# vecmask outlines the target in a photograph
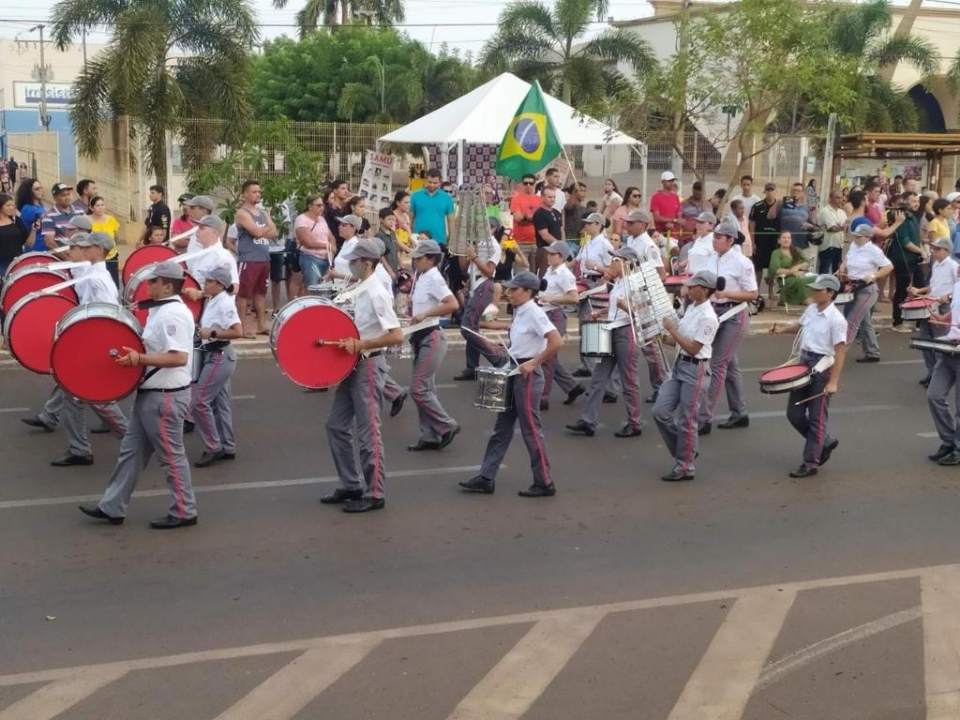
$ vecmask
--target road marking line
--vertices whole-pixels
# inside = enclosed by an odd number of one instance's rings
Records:
[[[515,720],[525,714],[595,629],[604,616],[604,612],[588,611],[571,616],[538,622],[461,701],[447,720]]]
[[[720,718],[735,720],[741,717],[795,597],[795,592],[769,590],[740,596],[727,615],[697,667],[691,676],[667,720],[713,720]]]
[[[955,566],[937,574],[925,572],[921,574],[921,606],[923,610],[924,663],[925,671],[925,692],[927,720],[956,720],[960,715],[960,612],[960,568]]]
[[[255,395],[235,395],[230,398],[234,401],[238,401],[255,400],[257,396]]]
[[[920,438],[938,438],[940,433],[934,432],[924,432],[922,433],[917,433],[916,436]]]
[[[39,689],[0,712],[0,720],[22,720],[27,717],[33,720],[49,720],[59,715],[102,688],[126,674],[126,670],[118,668],[99,666],[91,666],[57,680]]]
[[[348,642],[333,642],[308,650],[255,688],[237,703],[219,715],[215,720],[287,720],[294,716],[315,698],[360,662],[381,642],[378,638]]]
[[[305,478],[271,481],[261,481],[245,483],[228,483],[219,485],[195,486],[193,491],[197,494],[236,491],[266,489],[333,483],[340,479],[336,476]],[[65,505],[86,502],[96,502],[102,497],[98,495],[67,496],[18,500],[0,502],[0,510],[33,507]],[[478,472],[481,466],[474,465],[395,471],[387,472],[387,478],[398,478],[422,476],[431,476],[456,473]],[[132,497],[165,497],[169,495],[169,490],[165,489],[136,491]]]
[[[765,667],[756,685],[754,692],[758,692],[778,682],[785,676],[830,653],[878,634],[923,617],[920,605],[909,609],[894,613],[827,638],[795,652]]]
[[[0,408],[0,413],[9,413],[26,412],[30,410],[30,408],[22,407],[14,407],[10,408]]]

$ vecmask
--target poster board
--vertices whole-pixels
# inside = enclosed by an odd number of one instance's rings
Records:
[[[392,177],[394,162],[394,156],[367,150],[366,160],[361,177],[359,195],[367,198],[367,209],[377,212],[383,208],[389,206],[393,200]]]

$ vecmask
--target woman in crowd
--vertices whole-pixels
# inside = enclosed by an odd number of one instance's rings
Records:
[[[329,272],[335,253],[335,239],[324,217],[324,203],[320,195],[307,196],[304,212],[297,216],[294,225],[296,244],[299,254],[300,269],[303,275],[303,285],[307,288],[320,284],[323,277]]]
[[[150,245],[161,245],[164,243],[166,236],[166,232],[162,226],[148,226],[137,244],[137,248],[138,248]]]
[[[115,284],[119,285],[119,271],[118,246],[122,241],[120,237],[120,223],[116,218],[105,211],[105,202],[102,197],[96,196],[90,200],[89,212],[94,232],[106,232],[114,241],[114,246],[108,253],[106,259],[106,266]]]
[[[22,223],[27,227],[39,227],[40,220],[45,211],[42,201],[43,187],[39,180],[31,178],[25,178],[18,186],[15,203]],[[30,251],[43,252],[47,250],[46,246],[40,233],[35,233]]]
[[[642,194],[639,188],[630,186],[625,189],[623,202],[613,214],[611,225],[612,232],[619,235],[622,235],[627,214],[632,211],[641,209]]]
[[[358,195],[354,195],[348,200],[344,208],[344,215],[355,215],[363,220],[358,236],[362,239],[367,237],[371,226],[369,222],[364,215],[366,208],[366,198]]]
[[[0,283],[10,264],[15,258],[24,252],[25,246],[29,246],[31,236],[35,231],[33,225],[27,225],[18,217],[14,198],[7,194],[0,194]]]
[[[609,221],[623,202],[623,198],[616,184],[613,180],[608,178],[604,183],[603,190],[604,194],[598,211]]]
[[[809,286],[816,276],[808,274],[809,264],[793,245],[791,233],[785,231],[780,233],[777,249],[772,253],[769,268],[770,274],[776,278],[782,278],[782,288],[780,292],[780,303],[786,305],[803,305],[809,296]],[[769,299],[773,300],[772,293]]]

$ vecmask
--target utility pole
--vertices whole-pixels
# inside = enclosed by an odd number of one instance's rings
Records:
[[[44,24],[39,24],[29,29],[28,33],[39,29],[40,57],[39,78],[41,86],[41,95],[39,112],[40,114],[40,121],[46,132],[49,131],[52,118],[47,111],[47,89],[46,85],[47,75],[47,68],[45,63],[44,38]]]

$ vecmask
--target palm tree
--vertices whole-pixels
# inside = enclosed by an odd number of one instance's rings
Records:
[[[53,9],[53,40],[61,50],[83,31],[96,26],[113,27],[113,35],[106,48],[90,59],[77,78],[70,114],[80,153],[88,157],[98,157],[101,147],[101,122],[127,115],[138,121],[145,142],[147,171],[158,178],[166,177],[166,132],[179,132],[189,118],[223,118],[223,136],[209,139],[238,145],[254,116],[247,94],[252,48],[259,35],[249,0],[60,0]],[[203,153],[198,138],[185,136],[188,162]]]
[[[559,93],[563,101],[569,105],[576,98],[578,107],[602,97],[622,78],[616,67],[618,63],[626,63],[639,77],[654,70],[656,62],[653,52],[647,43],[634,33],[620,29],[607,29],[586,42],[579,42],[588,32],[592,20],[604,17],[608,8],[608,0],[558,0],[552,10],[537,0],[516,0],[500,14],[497,32],[485,46],[481,58],[481,66],[488,74],[510,70],[527,80],[538,79],[548,92]]]
[[[322,25],[336,25],[339,17],[339,24],[344,25],[349,24],[351,16],[365,20],[368,24],[389,25],[403,21],[405,17],[404,0],[306,0],[305,4],[297,14],[296,19],[300,37]],[[272,0],[275,9],[285,9],[288,0]]]

